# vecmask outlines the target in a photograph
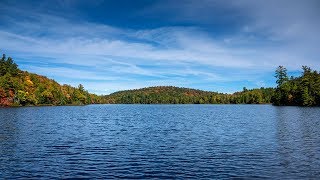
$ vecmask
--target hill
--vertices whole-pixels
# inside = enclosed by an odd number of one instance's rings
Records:
[[[0,60],[0,106],[4,106],[57,105],[79,105],[101,103],[108,103],[112,104],[116,103],[123,104],[231,104],[239,104],[237,103],[251,104],[270,103],[271,97],[273,92],[273,88],[265,88],[249,90],[244,88],[244,91],[231,94],[226,94],[215,92],[204,91],[195,89],[185,88],[170,86],[161,86],[130,90],[116,92],[106,96],[100,96],[92,94],[85,90],[81,83],[78,87],[74,87],[65,84],[61,85],[55,81],[46,77],[25,71],[20,70],[17,65],[10,57],[6,58],[5,54]]]
[[[14,106],[37,105],[79,105],[97,103],[101,103],[101,99],[98,95],[91,94],[87,91],[84,88],[81,84],[77,87],[73,87],[69,85],[61,85],[55,81],[47,78],[47,77],[35,74],[20,70],[17,65],[10,57],[6,58],[4,54],[0,60],[0,106]]]
[[[88,92],[80,83],[78,87],[74,87],[65,84],[61,85],[55,81],[46,77],[25,71],[20,70],[12,58],[3,55],[0,61],[0,106],[34,106],[43,105],[79,105],[100,103],[119,104],[260,104],[271,103],[275,105],[313,106],[320,106],[320,73],[306,66],[302,67],[303,72],[301,76],[288,78],[285,66],[279,66],[275,75],[278,84],[276,88],[263,88],[249,90],[244,87],[242,91],[231,94],[220,93],[187,88],[176,87],[172,86],[160,86],[116,92],[106,96],[99,96]]]
[[[270,103],[274,88],[264,88],[249,90],[248,91],[245,87],[243,92],[237,92],[233,94],[227,94],[215,92],[204,91],[195,89],[175,87],[173,86],[158,86],[152,87],[130,90],[116,92],[106,96],[104,98],[107,103],[114,104],[259,104]]]

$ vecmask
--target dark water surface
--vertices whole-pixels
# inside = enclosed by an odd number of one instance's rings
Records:
[[[274,107],[270,105],[89,105],[91,106],[8,108],[0,108],[0,179],[30,178],[35,179],[62,178],[161,178],[165,179],[212,178],[218,179],[229,178],[236,178],[309,179],[320,179],[320,108],[282,107]]]

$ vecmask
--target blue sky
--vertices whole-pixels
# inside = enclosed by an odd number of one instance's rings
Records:
[[[81,83],[91,92],[99,94],[106,94],[120,90],[163,85],[169,85],[230,93],[241,90],[244,86],[248,88],[269,87],[275,86],[274,71],[278,65],[285,65],[289,71],[290,75],[299,75],[302,65],[307,65],[319,71],[320,39],[320,3],[316,0],[272,0],[268,1],[252,0],[231,0],[227,1],[205,0],[181,0],[177,1],[167,0],[154,1],[150,0],[134,1],[128,0],[106,1],[59,0],[53,1],[29,1],[1,0],[0,5],[0,48],[1,52],[13,57],[21,69],[44,75],[57,81],[62,84],[69,84],[76,86]]]

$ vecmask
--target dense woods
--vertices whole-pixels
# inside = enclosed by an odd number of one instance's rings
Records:
[[[300,77],[288,77],[286,68],[280,65],[276,70],[277,88],[267,88],[253,89],[249,90],[244,87],[243,91],[230,94],[198,90],[194,89],[169,86],[161,86],[130,90],[116,92],[106,96],[100,96],[92,94],[85,90],[81,84],[77,87],[73,87],[69,85],[60,85],[55,81],[39,75],[20,70],[12,58],[3,55],[0,61],[0,106],[14,106],[37,105],[80,105],[100,103],[119,104],[262,104],[271,103],[275,105],[320,106],[320,74],[316,71],[306,66],[302,66],[303,72]]]
[[[97,103],[101,100],[99,96],[92,94],[88,93],[81,84],[76,88],[69,85],[61,85],[56,82],[55,81],[39,75],[30,73],[25,71],[21,71],[11,58],[3,55],[0,61],[0,106],[9,106],[42,105],[77,105]]]
[[[186,88],[182,88],[170,86],[159,86],[157,87],[152,87],[133,90],[121,91],[111,94],[105,97],[107,103],[144,104],[259,104],[270,103],[273,92],[273,88],[264,88],[249,90],[245,89],[241,92],[237,92],[233,94],[225,94],[221,93],[204,91],[200,90]]]
[[[275,105],[284,105],[307,106],[320,106],[320,74],[316,71],[311,69],[310,67],[304,66],[302,68],[303,71],[301,76],[297,77],[288,77],[286,68],[282,66],[279,66],[276,71],[277,85],[275,92],[272,98],[272,103]]]

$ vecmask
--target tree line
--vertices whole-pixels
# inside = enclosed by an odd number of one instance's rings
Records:
[[[277,79],[277,86],[273,95],[272,100],[273,105],[281,105],[304,106],[320,106],[320,73],[315,70],[313,70],[309,67],[305,66],[301,67],[303,71],[301,76],[297,77],[288,77],[286,68],[280,65],[276,70],[275,76]]]
[[[101,102],[101,97],[94,94],[90,94],[81,84],[77,87],[73,87],[69,85],[61,85],[55,81],[39,75],[20,70],[17,65],[10,57],[6,58],[4,54],[0,60],[0,106],[11,106],[40,105],[77,105],[99,103]]]
[[[244,87],[242,91],[231,94],[226,94],[215,92],[210,92],[193,89],[163,86],[138,89],[117,92],[104,97],[107,103],[130,104],[266,104],[271,103],[277,106],[320,106],[320,73],[306,66],[302,66],[302,75],[298,77],[288,77],[286,68],[280,65],[275,72],[277,87],[275,88],[263,88],[249,90]]]
[[[231,94],[205,91],[194,89],[169,86],[158,86],[132,90],[120,91],[104,96],[99,96],[88,92],[80,83],[78,87],[74,87],[65,84],[61,85],[55,81],[46,77],[20,70],[12,58],[3,55],[0,61],[0,106],[53,105],[80,105],[101,103],[116,104],[264,104],[271,103],[275,105],[315,106],[320,106],[320,73],[306,66],[302,67],[303,72],[301,76],[297,77],[288,77],[286,68],[282,66],[277,67],[275,74],[277,86],[276,88],[263,88],[249,90],[244,87],[242,91]]]
[[[274,89],[272,88],[264,88],[248,90],[246,88],[241,92],[237,92],[233,94],[227,94],[215,92],[211,92],[193,89],[176,87],[172,86],[158,86],[154,87],[123,91],[118,92],[105,96],[106,102],[113,104],[260,104],[271,103],[271,99]]]

